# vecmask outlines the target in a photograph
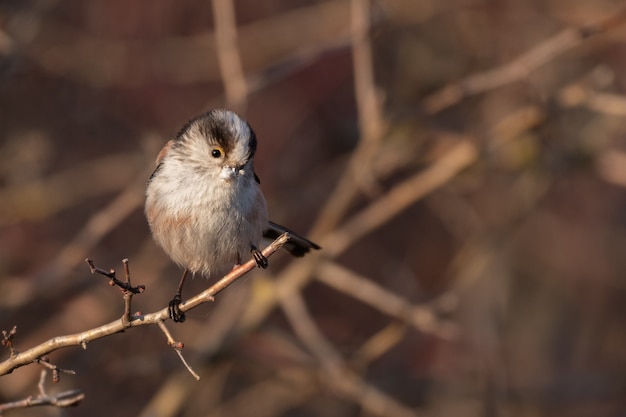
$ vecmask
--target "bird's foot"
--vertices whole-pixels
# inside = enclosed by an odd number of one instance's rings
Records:
[[[176,294],[173,299],[169,302],[168,309],[169,316],[173,321],[177,323],[181,323],[185,321],[186,317],[185,313],[180,310],[180,305],[182,301],[180,294]]]
[[[258,267],[263,269],[267,268],[269,264],[268,261],[267,257],[265,257],[261,251],[256,248],[256,247],[252,246],[251,248],[251,252],[254,259]]]

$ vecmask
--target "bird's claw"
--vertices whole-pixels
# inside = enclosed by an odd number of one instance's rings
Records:
[[[180,305],[182,301],[180,294],[176,294],[173,299],[169,302],[168,309],[169,316],[173,321],[177,323],[181,323],[185,321],[186,317],[185,313],[180,310]]]
[[[268,261],[267,257],[264,256],[261,251],[256,248],[253,247],[251,251],[254,259],[258,267],[263,269],[267,268],[269,264]]]

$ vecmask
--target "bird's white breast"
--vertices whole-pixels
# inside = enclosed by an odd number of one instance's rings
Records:
[[[194,273],[198,272],[209,277],[224,274],[237,263],[247,261],[251,245],[258,246],[263,232],[267,225],[267,217],[265,201],[251,171],[233,179],[220,179],[190,168],[167,161],[151,181],[147,189],[146,214],[155,239],[175,262]]]

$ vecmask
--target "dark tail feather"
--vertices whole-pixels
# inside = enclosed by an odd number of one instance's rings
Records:
[[[290,237],[289,241],[282,247],[291,253],[291,255],[298,257],[302,257],[312,249],[319,250],[320,246],[301,236],[291,230],[270,221],[269,224],[269,228],[265,231],[263,235],[265,238],[273,240],[277,238],[282,234],[286,232],[289,233]]]

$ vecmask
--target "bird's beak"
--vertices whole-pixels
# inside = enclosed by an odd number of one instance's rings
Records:
[[[220,174],[220,178],[225,180],[229,180],[235,178],[240,175],[243,175],[244,173],[243,167],[224,166]]]

